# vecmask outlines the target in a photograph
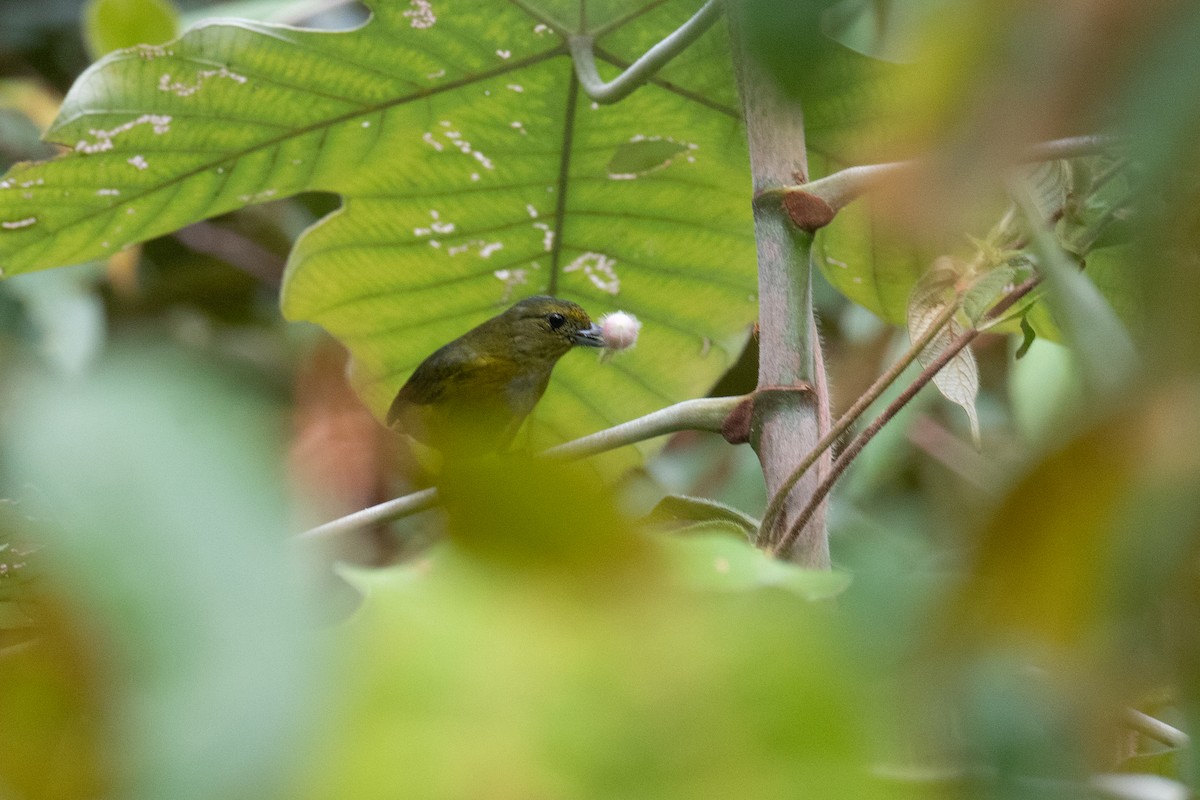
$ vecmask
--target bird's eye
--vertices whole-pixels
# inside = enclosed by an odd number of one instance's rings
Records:
[[[546,318],[550,325],[551,329],[556,330],[563,326],[565,324],[566,320],[565,316],[559,313],[551,313]]]

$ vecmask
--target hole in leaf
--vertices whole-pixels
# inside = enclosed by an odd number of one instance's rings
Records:
[[[609,179],[634,179],[668,166],[679,153],[689,149],[687,144],[667,139],[657,138],[644,138],[624,143],[618,147],[607,167]]]

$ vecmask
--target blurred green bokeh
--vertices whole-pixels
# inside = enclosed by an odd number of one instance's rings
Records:
[[[305,641],[311,617],[294,555],[290,553],[288,516],[281,470],[279,411],[178,350],[127,347],[109,354],[85,378],[63,379],[32,368],[18,375],[23,388],[4,416],[4,475],[9,497],[16,498],[39,578],[37,585],[66,616],[69,635],[31,640],[34,652],[74,640],[75,657],[56,665],[77,675],[55,701],[66,704],[83,689],[100,695],[64,718],[58,739],[31,756],[43,759],[44,779],[54,776],[63,746],[104,749],[113,797],[235,797],[268,793],[291,764],[295,748],[306,740],[308,708],[319,699],[318,660]],[[5,712],[22,718],[34,710],[17,702]],[[80,715],[98,740],[79,736]]]
[[[169,0],[89,0],[84,11],[86,45],[93,60],[115,50],[140,44],[159,45],[173,39],[179,32],[178,12]]]

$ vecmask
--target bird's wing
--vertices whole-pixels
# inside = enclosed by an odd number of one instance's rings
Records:
[[[516,366],[511,360],[478,354],[467,356],[443,348],[435,352],[419,365],[394,399],[387,416],[388,426],[394,425],[401,417],[406,407],[414,405],[428,405],[455,401],[462,392],[483,395],[499,390],[515,374]]]

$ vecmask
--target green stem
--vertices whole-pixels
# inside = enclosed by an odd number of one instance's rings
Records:
[[[570,36],[569,45],[579,83],[585,94],[593,100],[602,104],[614,103],[624,98],[645,83],[668,62],[692,44],[715,23],[723,8],[722,0],[707,0],[703,7],[685,23],[655,45],[611,81],[605,82],[598,74],[594,52],[595,36],[587,33]]]
[[[744,397],[723,397],[688,400],[599,432],[548,449],[541,455],[563,459],[578,459],[683,430],[720,431],[724,420]],[[436,488],[429,488],[352,513],[299,534],[302,539],[326,539],[346,534],[366,527],[396,520],[434,507],[440,503]]]
[[[764,70],[744,37],[744,21],[738,13],[729,13],[730,35],[747,132],[754,197],[753,204],[759,280],[759,390],[750,417],[750,441],[759,457],[768,493],[775,496],[793,470],[797,454],[813,451],[827,424],[820,416],[827,403],[816,395],[825,385],[818,356],[819,340],[815,337],[811,291],[811,262],[812,234],[799,229],[790,218],[778,194],[781,187],[806,180],[805,133],[801,105],[783,93],[775,80]],[[802,566],[828,569],[830,561],[824,521],[818,514],[805,529],[803,539],[789,553]],[[785,519],[805,503],[817,481],[811,474],[797,481],[784,496],[781,514]],[[803,386],[813,391],[794,391]]]

